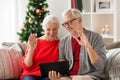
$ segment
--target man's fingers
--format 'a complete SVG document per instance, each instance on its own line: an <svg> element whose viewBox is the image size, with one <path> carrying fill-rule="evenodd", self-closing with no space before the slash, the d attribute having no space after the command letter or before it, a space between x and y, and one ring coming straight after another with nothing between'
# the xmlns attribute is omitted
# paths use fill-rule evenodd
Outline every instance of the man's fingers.
<svg viewBox="0 0 120 80"><path fill-rule="evenodd" d="M80 38L81 37L83 33L81 30L78 30L78 34Z"/></svg>
<svg viewBox="0 0 120 80"><path fill-rule="evenodd" d="M76 37L74 37L77 42L81 45L81 41Z"/></svg>
<svg viewBox="0 0 120 80"><path fill-rule="evenodd" d="M52 80L52 71L49 71L49 72L48 76L50 80Z"/></svg>
<svg viewBox="0 0 120 80"><path fill-rule="evenodd" d="M56 73L58 72L51 70L53 71L49 71L49 78L50 80L54 80L60 78L61 74L60 76L60 73Z"/></svg>
<svg viewBox="0 0 120 80"><path fill-rule="evenodd" d="M59 72L58 73L58 78L60 78L60 76L61 76Z"/></svg>

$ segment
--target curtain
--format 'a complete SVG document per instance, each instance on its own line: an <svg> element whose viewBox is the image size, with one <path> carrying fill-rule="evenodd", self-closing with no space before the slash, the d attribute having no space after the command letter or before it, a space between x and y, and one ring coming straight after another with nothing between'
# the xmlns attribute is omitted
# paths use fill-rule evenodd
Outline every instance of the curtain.
<svg viewBox="0 0 120 80"><path fill-rule="evenodd" d="M2 0L0 3L0 44L3 42L7 41L11 42L9 41L15 41L15 28L16 24L15 23L16 21L15 6L16 8L15 3L16 0L10 0L12 1L6 0Z"/></svg>
<svg viewBox="0 0 120 80"><path fill-rule="evenodd" d="M26 8L26 4L28 0L10 0L12 1L8 0L1 0L0 5L0 46L1 48L1 44L4 42L14 42L18 41L17 29L18 31L22 26L24 19Z"/></svg>

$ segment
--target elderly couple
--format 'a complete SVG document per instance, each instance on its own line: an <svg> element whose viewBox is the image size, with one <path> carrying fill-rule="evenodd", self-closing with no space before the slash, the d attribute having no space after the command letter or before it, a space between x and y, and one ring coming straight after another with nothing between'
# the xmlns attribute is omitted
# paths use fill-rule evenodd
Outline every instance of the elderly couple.
<svg viewBox="0 0 120 80"><path fill-rule="evenodd" d="M85 29L82 25L82 21L81 12L77 9L67 9L69 10L65 10L62 14L63 24L62 24L69 33L69 34L60 39L56 37L58 33L59 23L59 21L57 17L53 15L48 15L43 21L43 28L45 32L45 34L39 38L36 38L34 33L29 36L28 43L28 47L27 47L25 56L23 58L22 64L23 70L22 77L21 75L21 80L103 80L104 76L104 68L106 60L105 51L105 45L102 38L99 34L96 33ZM55 71L51 71L49 72L49 76L45 78L41 75L40 70L38 64L42 62L52 62L57 61L60 60L68 60L70 64L70 70L69 72L70 76L60 76L60 74Z"/></svg>

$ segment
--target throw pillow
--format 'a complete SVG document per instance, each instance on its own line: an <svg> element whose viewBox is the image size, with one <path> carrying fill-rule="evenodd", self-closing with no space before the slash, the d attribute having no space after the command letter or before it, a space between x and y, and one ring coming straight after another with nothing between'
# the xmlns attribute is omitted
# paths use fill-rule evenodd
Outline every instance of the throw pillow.
<svg viewBox="0 0 120 80"><path fill-rule="evenodd" d="M120 78L120 48L114 48L116 49L112 49L108 50L107 55L106 53L107 58L107 62L105 67L106 79L104 80L117 80L117 78Z"/></svg>
<svg viewBox="0 0 120 80"><path fill-rule="evenodd" d="M5 49L0 49L0 79L19 79L21 75L22 69L21 62L22 58L22 54L21 49L18 45L19 44L13 44L12 46L7 49L3 48Z"/></svg>
<svg viewBox="0 0 120 80"><path fill-rule="evenodd" d="M3 48L8 48L12 46L14 44L18 44L22 51L23 55L25 54L25 50L26 50L27 43L17 42L3 42L2 45Z"/></svg>
<svg viewBox="0 0 120 80"><path fill-rule="evenodd" d="M4 47L9 47L13 45L15 43L13 42L3 42L2 45Z"/></svg>

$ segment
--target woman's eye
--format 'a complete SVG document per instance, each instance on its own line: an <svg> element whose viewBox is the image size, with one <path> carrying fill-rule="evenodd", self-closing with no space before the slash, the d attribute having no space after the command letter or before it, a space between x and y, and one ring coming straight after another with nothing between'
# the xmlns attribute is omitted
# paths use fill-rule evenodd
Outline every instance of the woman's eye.
<svg viewBox="0 0 120 80"><path fill-rule="evenodd" d="M47 29L47 31L50 31L50 29Z"/></svg>

